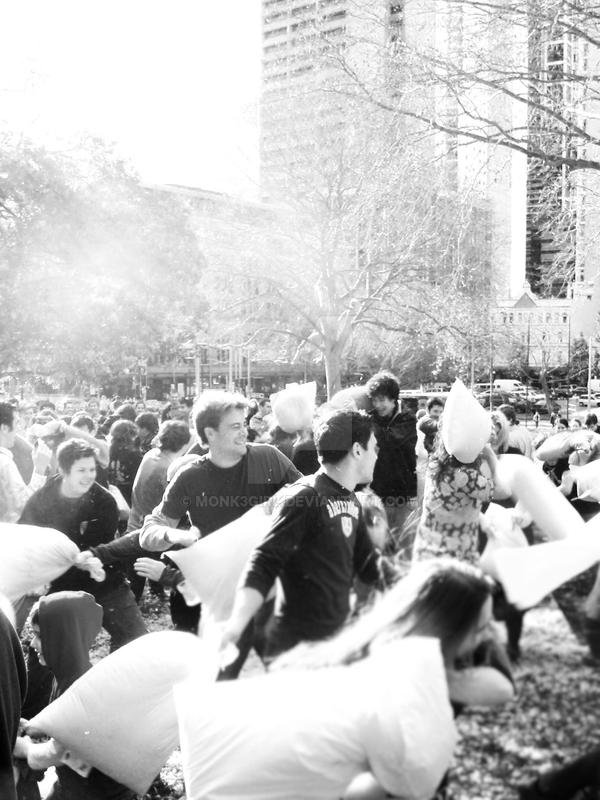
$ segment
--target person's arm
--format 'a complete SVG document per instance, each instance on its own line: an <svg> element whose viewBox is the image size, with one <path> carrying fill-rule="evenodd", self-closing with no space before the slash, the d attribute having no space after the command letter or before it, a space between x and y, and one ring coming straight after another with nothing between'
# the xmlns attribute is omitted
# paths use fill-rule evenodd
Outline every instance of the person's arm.
<svg viewBox="0 0 600 800"><path fill-rule="evenodd" d="M31 497L45 484L46 478L45 472L50 461L51 453L44 444L35 449L33 458L34 470L29 484L25 483L14 461L10 458L2 459L0 470L0 481L4 487L4 493L7 499L7 507L4 513L4 522L21 522L21 517ZM26 524L36 524L31 521Z"/></svg>
<svg viewBox="0 0 600 800"><path fill-rule="evenodd" d="M97 458L98 462L101 466L106 468L110 462L109 453L109 448L108 443L104 440L96 438L83 429L64 424L63 432L66 439L78 438L82 439L95 448L97 452Z"/></svg>
<svg viewBox="0 0 600 800"><path fill-rule="evenodd" d="M153 558L147 557L142 557L135 560L134 567L136 574L154 581L160 581L166 569L166 565L163 561L159 561Z"/></svg>
<svg viewBox="0 0 600 800"><path fill-rule="evenodd" d="M221 649L225 649L228 644L236 644L245 629L251 620L264 603L265 597L260 591L247 586L243 586L237 590L235 598L233 610L225 626L221 640Z"/></svg>
<svg viewBox="0 0 600 800"><path fill-rule="evenodd" d="M180 469L167 486L160 504L154 509L152 513L146 516L140 532L140 545L146 550L160 552L168 550L175 544L183 546L189 546L201 536L199 529L193 525L189 530L179 530L177 527L198 495L201 491L201 476L197 475L198 483L192 496L189 486L194 484L194 480L189 478L189 470L195 468L191 466Z"/></svg>
<svg viewBox="0 0 600 800"><path fill-rule="evenodd" d="M231 642L235 643L254 615L262 605L276 579L289 559L299 547L312 522L312 511L316 504L302 501L306 496L312 494L313 490L307 487L299 486L285 492L278 500L270 530L261 543L253 552L248 561L246 572L236 593L233 610L225 627L222 641L223 646Z"/></svg>
<svg viewBox="0 0 600 800"><path fill-rule="evenodd" d="M184 547L189 546L199 539L201 534L196 525L184 530L176 528L181 518L168 517L161 513L162 503L151 514L146 516L142 527L139 533L139 542L143 549L154 552L161 552L171 549L175 544Z"/></svg>
<svg viewBox="0 0 600 800"><path fill-rule="evenodd" d="M45 742L33 742L29 736L17 737L14 753L14 757L19 758L26 759L30 768L34 770L45 770L50 767L60 765L62 757L65 751L65 747L52 738Z"/></svg>
<svg viewBox="0 0 600 800"><path fill-rule="evenodd" d="M97 452L98 461L102 467L107 467L109 462L109 448L106 441L98 439L83 429L69 425L63 420L58 420L47 423L44 427L48 435L57 435L62 434L66 440L76 438L82 439L95 448Z"/></svg>
<svg viewBox="0 0 600 800"><path fill-rule="evenodd" d="M574 436L571 432L565 432L550 436L541 443L535 452L536 458L542 461L549 461L554 462L561 458L565 457L573 447L572 440Z"/></svg>
<svg viewBox="0 0 600 800"><path fill-rule="evenodd" d="M109 565L133 558L142 556L146 553L139 543L139 530L126 534L119 538L106 543L91 547L86 551L95 556L105 565Z"/></svg>
<svg viewBox="0 0 600 800"><path fill-rule="evenodd" d="M353 555L354 569L357 576L363 583L371 585L378 583L382 577L382 573L380 567L381 553L379 549L375 547L368 533L361 513L360 515Z"/></svg>

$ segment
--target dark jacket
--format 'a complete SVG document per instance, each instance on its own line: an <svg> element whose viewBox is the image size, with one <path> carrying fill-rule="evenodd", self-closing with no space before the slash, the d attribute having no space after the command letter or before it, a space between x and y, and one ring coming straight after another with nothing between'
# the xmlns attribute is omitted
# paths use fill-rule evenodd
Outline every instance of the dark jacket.
<svg viewBox="0 0 600 800"><path fill-rule="evenodd" d="M114 540L118 522L118 511L116 503L110 492L96 483L79 499L67 499L60 494L61 476L55 476L29 498L21 515L20 523L56 529L70 538L82 551ZM117 566L108 566L106 570L106 579L100 583L93 580L88 573L77 568L72 567L52 582L51 587L52 592L65 590L78 591L87 591L95 597L100 597L124 582L124 576Z"/></svg>
<svg viewBox="0 0 600 800"><path fill-rule="evenodd" d="M374 423L379 452L371 485L372 490L383 499L415 497L417 493L416 476L416 457L415 448L417 440L416 417L411 412L401 412L397 405L390 418L384 420L374 411L370 412Z"/></svg>

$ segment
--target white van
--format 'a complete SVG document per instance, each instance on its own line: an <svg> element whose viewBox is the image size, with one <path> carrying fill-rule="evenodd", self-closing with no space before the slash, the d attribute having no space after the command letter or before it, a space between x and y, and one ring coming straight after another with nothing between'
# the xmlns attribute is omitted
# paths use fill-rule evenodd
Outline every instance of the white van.
<svg viewBox="0 0 600 800"><path fill-rule="evenodd" d="M511 393L527 393L527 388L521 381L514 379L495 379L493 385L493 390Z"/></svg>

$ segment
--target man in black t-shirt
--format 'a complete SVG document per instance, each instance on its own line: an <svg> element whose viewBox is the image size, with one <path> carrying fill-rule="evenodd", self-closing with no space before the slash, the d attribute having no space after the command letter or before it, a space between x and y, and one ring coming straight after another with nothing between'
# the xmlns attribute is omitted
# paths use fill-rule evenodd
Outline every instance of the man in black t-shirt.
<svg viewBox="0 0 600 800"><path fill-rule="evenodd" d="M248 444L245 418L247 405L244 396L208 390L201 395L195 409L195 425L201 442L208 446L208 453L184 464L176 473L166 488L162 501L144 521L139 541L143 548L153 551L165 551L175 546L189 546L201 536L210 534L243 515L249 509L270 499L279 489L302 476L287 458L274 447L266 444ZM171 596L171 611L176 627L195 630L199 619L199 606L187 608L179 594L175 592ZM241 668L251 643L251 631L247 631L244 651L227 676L235 677Z"/></svg>
<svg viewBox="0 0 600 800"><path fill-rule="evenodd" d="M301 475L287 458L274 447L265 444L248 445L245 420L246 402L244 396L223 392L209 391L202 394L195 410L195 425L202 443L208 446L208 453L184 464L177 472L166 488L161 503L145 519L140 536L140 545L149 550L164 551L176 544L185 546L237 519L252 507L266 501L285 485L298 479ZM181 522L192 527L187 530L180 530Z"/></svg>
<svg viewBox="0 0 600 800"><path fill-rule="evenodd" d="M344 410L334 413L321 424L314 437L322 465L317 474L303 478L281 493L277 499L271 530L252 555L223 637L223 648L239 639L248 622L261 607L275 580L279 578L275 615L267 633L266 657L271 658L300 642L327 638L339 630L348 617L350 588L355 575L368 584L379 580L379 554L368 536L354 489L359 484L369 483L372 477L378 450L371 420L365 413Z"/></svg>

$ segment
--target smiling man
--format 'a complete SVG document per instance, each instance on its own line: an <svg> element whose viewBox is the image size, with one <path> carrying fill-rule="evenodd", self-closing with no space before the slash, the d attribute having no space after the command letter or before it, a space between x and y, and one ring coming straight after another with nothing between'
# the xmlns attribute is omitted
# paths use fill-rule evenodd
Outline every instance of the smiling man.
<svg viewBox="0 0 600 800"><path fill-rule="evenodd" d="M201 395L195 408L195 424L200 441L209 448L207 453L182 466L166 488L162 501L145 520L140 536L140 544L148 550L165 551L174 544L189 545L201 535L205 536L238 518L253 506L265 502L285 485L301 477L290 461L273 446L265 444L248 444L245 418L247 403L243 396L225 392L207 391ZM187 530L177 529L182 524L192 527Z"/></svg>
<svg viewBox="0 0 600 800"><path fill-rule="evenodd" d="M118 521L118 511L116 502L110 493L96 482L96 450L83 440L72 439L58 446L57 457L59 472L29 498L21 515L19 523L55 529L65 534L83 551L111 542L115 537ZM103 626L111 636L111 651L147 632L133 595L120 569L114 565L105 567L106 579L102 582L95 582L88 573L73 567L51 583L50 592L69 590L90 592L103 608Z"/></svg>
<svg viewBox="0 0 600 800"><path fill-rule="evenodd" d="M147 550L165 551L175 546L188 546L199 538L215 531L240 517L249 509L268 500L285 485L297 480L301 475L288 458L273 446L266 444L248 444L246 422L247 402L243 396L222 391L207 391L201 395L194 409L195 426L201 442L208 447L208 452L183 465L168 484L161 502L145 520L140 533L140 545ZM187 608L177 591L171 594L171 612L174 623L179 627L195 630L199 617L199 606ZM252 633L250 629L246 636L247 647L243 648L240 658L229 670L228 677L235 677L241 668L250 645Z"/></svg>

